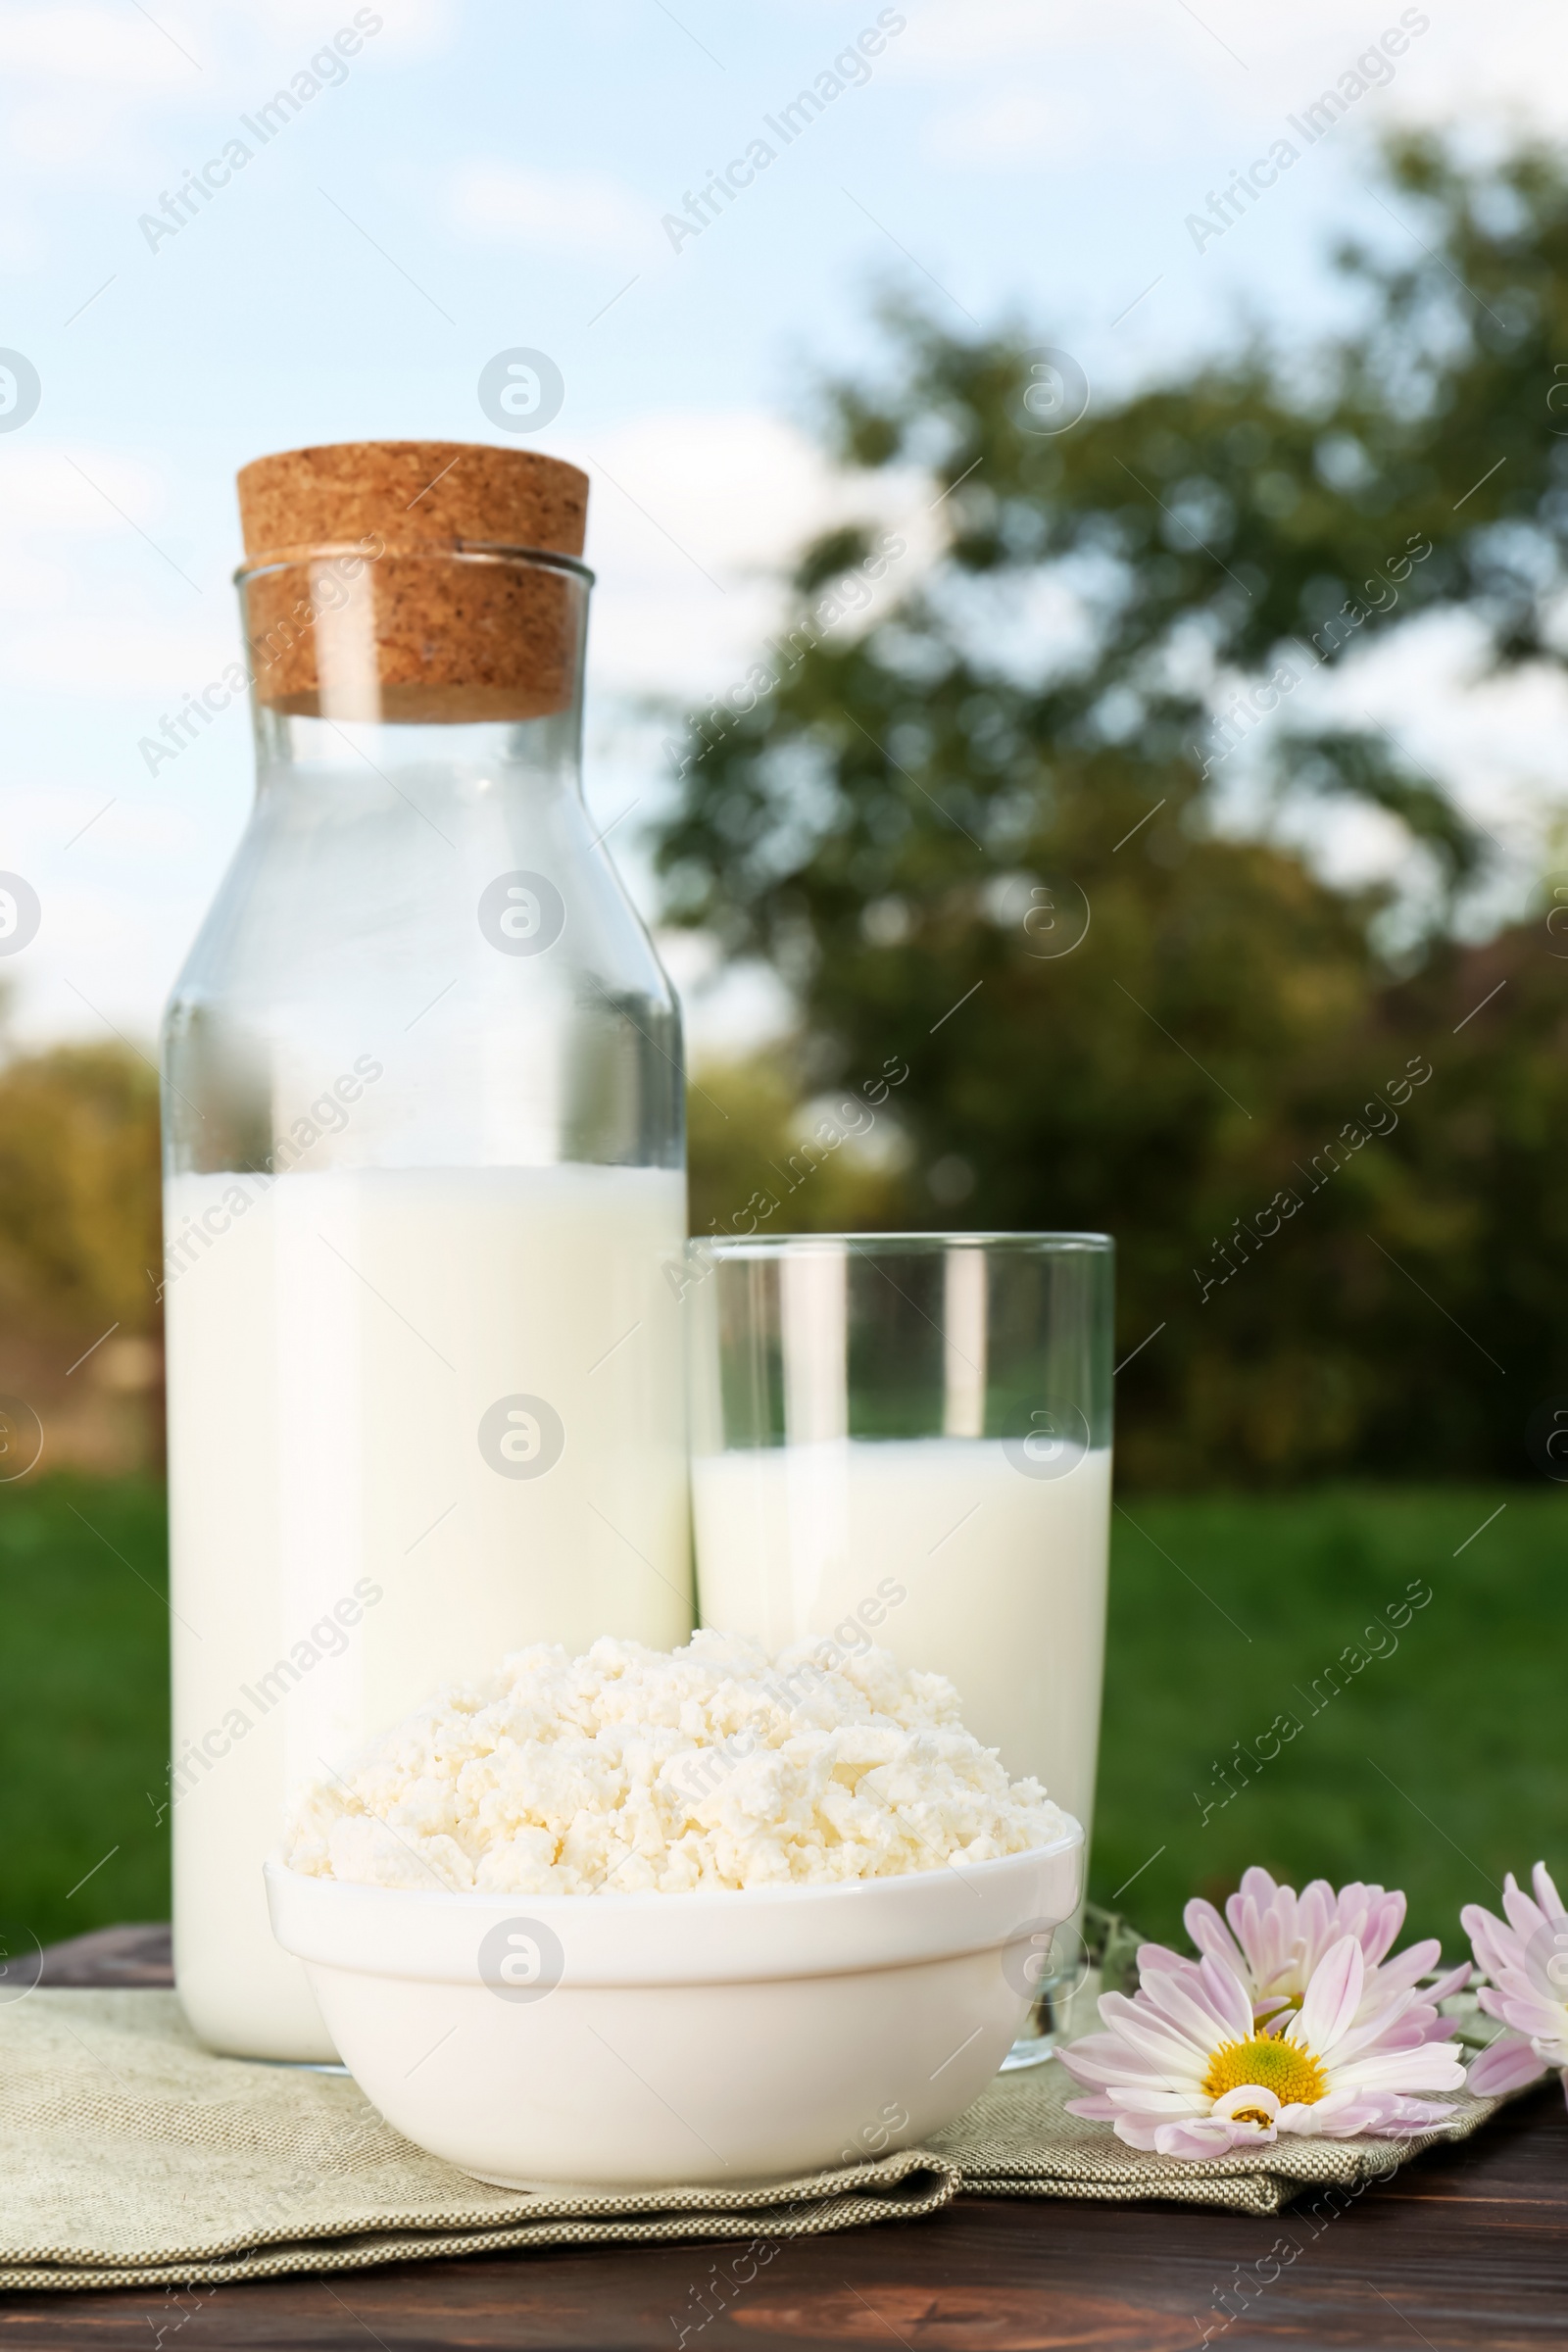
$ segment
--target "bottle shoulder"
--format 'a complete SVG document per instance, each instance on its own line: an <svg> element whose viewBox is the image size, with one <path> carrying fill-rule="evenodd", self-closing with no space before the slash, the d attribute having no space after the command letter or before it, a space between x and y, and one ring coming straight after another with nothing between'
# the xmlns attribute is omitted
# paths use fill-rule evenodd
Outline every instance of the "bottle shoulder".
<svg viewBox="0 0 1568 2352"><path fill-rule="evenodd" d="M563 1159L677 1167L683 1158L684 1082L679 1004L652 942L574 790L491 808L472 790L440 796L426 785L422 793L346 792L324 811L297 792L262 797L172 993L164 1020L166 1136L171 1169L275 1166L280 1138L304 1138L305 1165L549 1164ZM343 1121L333 1099L368 1061L378 1074Z"/></svg>
<svg viewBox="0 0 1568 2352"><path fill-rule="evenodd" d="M224 1004L264 1021L270 1011L306 1016L313 1004L346 997L401 1004L440 968L440 984L460 979L498 1013L510 1004L530 1013L597 1001L673 1018L677 1003L651 937L578 796L562 794L518 822L514 810L475 824L472 810L409 807L390 822L386 809L345 809L336 823L301 823L292 808L260 798L172 988L166 1022L194 1004Z"/></svg>

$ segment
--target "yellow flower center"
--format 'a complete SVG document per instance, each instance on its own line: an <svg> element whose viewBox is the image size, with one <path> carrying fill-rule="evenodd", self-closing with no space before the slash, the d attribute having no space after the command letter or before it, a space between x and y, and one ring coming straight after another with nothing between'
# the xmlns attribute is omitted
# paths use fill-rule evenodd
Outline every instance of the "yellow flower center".
<svg viewBox="0 0 1568 2352"><path fill-rule="evenodd" d="M1247 2040L1223 2043L1213 2054L1200 2087L1213 2100L1239 2088L1255 2085L1270 2090L1283 2106L1316 2103L1324 2097L1328 2086L1320 2062L1308 2051L1292 2042L1261 2034ZM1264 2111L1240 2111L1263 2125L1270 2120Z"/></svg>

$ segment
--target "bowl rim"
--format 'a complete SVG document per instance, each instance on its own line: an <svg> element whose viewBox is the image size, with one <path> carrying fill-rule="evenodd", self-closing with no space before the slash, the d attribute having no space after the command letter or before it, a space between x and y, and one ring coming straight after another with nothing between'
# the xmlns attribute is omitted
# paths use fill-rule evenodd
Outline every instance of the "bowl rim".
<svg viewBox="0 0 1568 2352"><path fill-rule="evenodd" d="M1060 1838L965 1866L951 1861L919 1872L893 1873L851 1881L679 1891L651 1888L612 1894L385 1886L297 1871L276 1849L264 1862L265 1879L309 1889L317 1899L420 1906L440 1915L500 1909L511 1914L521 1906L544 1917L581 1918L590 1904L595 1918L612 1918L653 1910L662 1917L679 1905L680 1916L709 1909L735 1917L739 1904L752 1912L765 1904L794 1908L901 1888L925 1890L948 1879L978 1880L986 1886L1010 1871L1063 1854L1086 1842L1085 1831L1074 1815L1064 1815L1066 1827Z"/></svg>
<svg viewBox="0 0 1568 2352"><path fill-rule="evenodd" d="M524 1930L559 1971L554 1984L586 1988L753 1982L833 1975L1005 1947L1070 1916L1082 1886L1085 1840L1080 1824L1069 1818L1061 1835L1048 1842L976 1864L840 1883L675 1894L660 1891L590 1895L383 1887L307 1876L274 1857L266 1865L265 1889L275 1937L305 1964L393 1979L480 1985L483 1952L492 1942L510 1947Z"/></svg>

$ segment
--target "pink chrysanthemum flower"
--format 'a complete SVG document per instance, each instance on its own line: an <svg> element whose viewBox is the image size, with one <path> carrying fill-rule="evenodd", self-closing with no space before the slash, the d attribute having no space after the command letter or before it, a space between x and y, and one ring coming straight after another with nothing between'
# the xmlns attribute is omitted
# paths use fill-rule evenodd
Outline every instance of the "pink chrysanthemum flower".
<svg viewBox="0 0 1568 2352"><path fill-rule="evenodd" d="M1336 1892L1326 1880L1312 1881L1298 1896L1294 1888L1276 1884L1268 1872L1255 1866L1245 1873L1238 1892L1226 1900L1226 1923L1211 1904L1199 1898L1188 1903L1183 1919L1197 1948L1229 1968L1249 1989L1259 2024L1299 2007L1312 1975L1329 1949L1346 1935L1355 1938L1367 1968L1361 2009L1366 2015L1436 1968L1442 1947L1435 1937L1417 1942L1392 1960L1386 1959L1403 1924L1407 1900L1402 1892L1353 1882ZM1444 2039L1450 2028L1438 2014L1437 2003L1463 1986L1470 1973L1465 1961L1422 1990L1423 2016L1413 2006L1406 2016L1407 2030L1418 2022L1422 2038Z"/></svg>
<svg viewBox="0 0 1568 2352"><path fill-rule="evenodd" d="M1367 2016L1363 2012L1369 1970L1357 1938L1346 1935L1316 1963L1298 2006L1281 2026L1258 2026L1250 1988L1232 1969L1208 1954L1196 1964L1158 1946L1144 1946L1138 1993L1102 1995L1099 2012L1107 2030L1059 2050L1059 2063L1095 2095L1067 2103L1071 2113L1111 2123L1128 2145L1169 2156L1200 2158L1271 2143L1282 2133L1399 2135L1431 2128L1453 2112L1409 2093L1459 2089L1464 2070L1452 2042L1409 2037L1406 2019L1417 2004L1412 1986L1392 1992Z"/></svg>
<svg viewBox="0 0 1568 2352"><path fill-rule="evenodd" d="M1508 2029L1471 2062L1469 2085L1479 2095L1495 2095L1518 2089L1557 2068L1568 2099L1568 1913L1544 1863L1538 1863L1533 1874L1534 1901L1507 1876L1502 1896L1507 1924L1478 1905L1467 1905L1460 1918L1472 1940L1476 1963L1492 1981L1478 1994L1479 2006Z"/></svg>

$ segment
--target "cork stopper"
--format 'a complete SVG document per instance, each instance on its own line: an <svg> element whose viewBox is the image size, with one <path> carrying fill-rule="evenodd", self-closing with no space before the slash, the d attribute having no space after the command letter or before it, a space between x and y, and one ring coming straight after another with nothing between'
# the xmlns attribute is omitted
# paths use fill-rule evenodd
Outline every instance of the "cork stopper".
<svg viewBox="0 0 1568 2352"><path fill-rule="evenodd" d="M258 700L295 714L408 722L532 718L568 708L577 693L583 588L578 579L517 551L581 557L589 483L578 467L533 451L436 441L331 444L267 456L240 469L238 487L246 559L244 605Z"/></svg>

